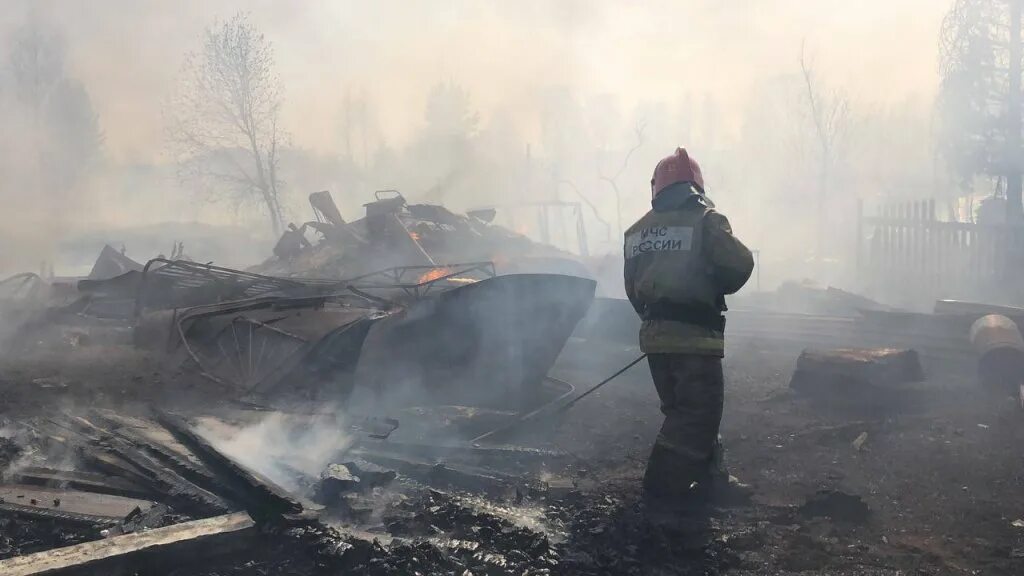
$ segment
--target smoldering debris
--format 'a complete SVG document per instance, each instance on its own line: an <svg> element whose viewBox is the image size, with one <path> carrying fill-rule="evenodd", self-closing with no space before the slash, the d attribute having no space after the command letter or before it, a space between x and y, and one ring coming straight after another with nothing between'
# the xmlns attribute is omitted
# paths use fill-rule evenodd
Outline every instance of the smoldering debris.
<svg viewBox="0 0 1024 576"><path fill-rule="evenodd" d="M420 280L452 274L445 266L462 262L494 262L500 274L535 272L558 273L589 277L587 269L577 256L545 244L535 242L526 237L474 215L460 215L436 204L409 204L399 191L377 192L374 200L366 204L364 217L348 221L344 219L328 192L312 193L309 198L316 220L307 222L284 233L275 250L272 258L253 268L253 272L274 276L318 278L357 278L383 269L399 267L421 267Z"/></svg>
<svg viewBox="0 0 1024 576"><path fill-rule="evenodd" d="M158 418L171 426L164 428L156 419L132 418L130 425L114 423L97 413L85 416L70 415L29 424L41 432L39 443L59 440L65 449L78 455L76 470L23 469L19 478L65 479L77 488L0 484L0 516L4 517L5 538L14 541L25 536L16 531L26 517L40 526L65 526L47 546L74 544L79 548L61 548L59 556L25 547L9 550L14 556L0 564L6 573L33 574L43 570L99 569L113 560L132 566L152 565L153 546L137 547L130 538L114 546L116 538L145 530L160 548L216 565L219 557L271 545L276 559L257 552L261 565L293 562L296 551L309 549L315 562L358 570L384 565L396 568L410 566L420 570L498 570L501 574L556 567L558 558L544 533L523 527L449 493L430 489L357 457L345 463L327 465L327 471L344 470L348 481L362 484L367 514L360 514L356 500L332 508L332 526L318 520L319 506L286 496L272 480L246 472L247 467L209 444L196 443L202 432L168 414ZM322 454L337 450L337 436L326 438L322 432L299 434L286 435L291 450L271 451L248 463L264 468L278 457L300 466L310 466L310 459L294 460L287 457L300 445ZM236 455L262 449L262 443L284 429L281 417L266 417L261 424L241 429L219 444ZM118 485L150 495L151 501L100 493L119 490ZM338 499L339 493L328 494L321 483L315 495L322 500ZM249 532L255 519L262 535ZM210 549L211 539L227 546ZM216 429L208 417L203 430ZM102 481L90 474L106 471ZM161 456L178 452L178 460ZM284 551L281 540L293 542ZM315 440L324 447L319 451L312 445ZM110 547L98 543L110 538ZM118 468L135 472L117 474ZM339 482L339 474L326 477ZM283 496L289 504L277 504Z"/></svg>
<svg viewBox="0 0 1024 576"><path fill-rule="evenodd" d="M105 348L115 342L90 336L102 326L121 326L134 333L130 342L162 358L160 371L177 370L191 398L217 398L211 409L236 399L234 412L199 414L188 420L166 413L129 415L119 411L52 413L16 424L36 434L23 447L42 456L4 476L11 490L45 495L66 504L61 514L39 506L5 511L87 527L74 537L84 548L63 550L59 557L102 563L107 553L88 541L167 529L166 549L207 558L210 538L258 549L245 521L293 542L287 546L263 546L265 563L293 564L295 550L311 549L311 563L367 568L372 565L412 566L429 557L425 570L510 570L556 565L543 532L530 532L532 544L523 552L525 533L495 515L455 505L456 497L427 487L474 492L522 503L525 494L537 494L538 483L520 475L538 472L539 459L489 459L475 449L403 452L432 428L431 419L413 416L401 443L387 443L402 421L388 416L359 416L358 408L424 415L439 404L467 414L465 434L514 416L518 407L550 401L543 379L595 292L591 280L547 274L499 275L493 262L452 263L460 246L502 258L506 273L534 244L483 222L454 215L440 207L408 206L400 195L369 205L366 219L347 224L326 194L317 194L310 201L323 223L305 226L322 234L318 245L302 241L297 227L287 232L275 250L277 263L293 267L286 277L158 258L139 266L108 246L99 256L90 278L74 283L26 276L12 279L11 309L27 310L18 327L34 336L19 343L19 351L52 348L51 327L79 329L83 336L72 348ZM107 498L127 503L107 517L76 512L74 503ZM115 556L131 566L153 560L127 539ZM403 529L384 519L425 508L433 515ZM19 558L19 571L53 564L46 554ZM376 272L392 256L408 254L422 259ZM348 255L330 266L311 266L308 260L334 253ZM289 406L289 413L267 409L273 403Z"/></svg>
<svg viewBox="0 0 1024 576"><path fill-rule="evenodd" d="M242 464L260 472L286 488L294 490L301 488L299 483L302 477L315 477L340 454L344 455L354 442L353 434L347 427L343 416L330 414L308 417L297 417L279 413L270 413L257 422L236 427L217 419L202 419L198 421L197 432L208 440L220 452Z"/></svg>
<svg viewBox="0 0 1024 576"><path fill-rule="evenodd" d="M806 349L799 355L790 383L790 388L818 403L853 410L859 409L880 412L896 412L915 405L914 397L927 389L919 385L925 378L917 352L913 350L881 348L877 349Z"/></svg>
<svg viewBox="0 0 1024 576"><path fill-rule="evenodd" d="M317 244L301 243L302 256L276 255L270 260L290 269L266 265L247 271L158 257L139 267L108 246L98 256L93 277L75 282L47 282L27 276L9 280L14 294L7 308L18 311L21 337L10 351L23 353L53 345L60 333L71 347L133 344L159 355L168 367L179 367L242 394L248 401L266 403L286 397L344 403L355 388L376 391L377 400L402 397L407 406L417 394L434 403L443 398L450 404L521 405L539 401L539 385L594 296L595 282L563 272L586 274L571 257L533 257L554 250L485 222L454 214L439 206L408 205L400 194L379 199L369 205L366 218L346 223L327 193L312 194L311 203L320 220L309 225L322 236ZM565 264L554 275L550 265L557 260Z"/></svg>
<svg viewBox="0 0 1024 576"><path fill-rule="evenodd" d="M740 479L754 484L756 499L740 507L715 507L704 521L644 507L637 486L658 409L643 371L634 370L564 411L558 410L585 388L636 358L636 313L624 300L594 299L594 283L564 261L550 269L552 251L517 238L507 251L495 250L510 233L483 220L385 195L371 203L364 218L348 220L323 193L310 198L317 219L287 231L270 259L254 269L238 270L176 258L154 258L136 269L108 252L103 258L129 267L113 278L77 279L19 276L0 294L0 313L16 319L18 336L0 365L0 414L10 419L0 434L1 491L0 550L29 572L64 557L69 569L89 570L87 557L170 574L351 573L625 574L741 571L768 564L786 570L827 567L828 550L876 563L882 552L855 544L888 520L876 486L893 478L924 482L929 493L949 493L938 472L921 479L907 475L928 465L929 441L984 455L992 442L981 435L1012 437L1017 408L999 395L977 395L977 367L987 348L968 337L972 323L990 312L1021 322L1013 309L945 302L929 314L896 309L844 291L792 285L769 295L737 300L729 315L730 350L726 366L741 389L728 400L744 422L725 422ZM508 427L536 410L558 415L526 426ZM961 422L965 394L979 405L972 421ZM194 559L196 563L159 564L163 554ZM937 422L912 418L952 406ZM140 550L141 534L160 540L155 550ZM1016 350L1017 340L993 338L996 345ZM847 522L847 508L871 513Z"/></svg>

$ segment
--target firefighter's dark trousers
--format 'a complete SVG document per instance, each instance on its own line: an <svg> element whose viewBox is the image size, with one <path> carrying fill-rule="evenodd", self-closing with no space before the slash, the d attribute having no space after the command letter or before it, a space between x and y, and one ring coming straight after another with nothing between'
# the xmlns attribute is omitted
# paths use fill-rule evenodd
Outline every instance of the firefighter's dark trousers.
<svg viewBox="0 0 1024 576"><path fill-rule="evenodd" d="M657 498L687 497L693 483L704 484L718 471L719 464L716 460L720 453L718 434L723 411L724 383L721 357L686 354L649 354L648 359L651 372L665 417L649 459L644 479L645 496Z"/></svg>

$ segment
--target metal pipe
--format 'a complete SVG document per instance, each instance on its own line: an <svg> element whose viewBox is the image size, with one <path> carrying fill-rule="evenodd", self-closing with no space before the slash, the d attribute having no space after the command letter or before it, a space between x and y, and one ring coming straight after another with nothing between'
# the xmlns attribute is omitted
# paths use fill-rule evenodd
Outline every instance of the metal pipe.
<svg viewBox="0 0 1024 576"><path fill-rule="evenodd" d="M393 226L395 227L396 235L411 248L411 252L416 255L421 259L420 263L436 267L436 263L415 237L408 229L396 213L389 214Z"/></svg>
<svg viewBox="0 0 1024 576"><path fill-rule="evenodd" d="M553 401L517 418L511 422L472 439L470 443L474 445L493 437L505 434L518 428L537 417L546 414L554 416L565 412L572 408L576 403L614 379L647 357L645 353L569 402L554 410L550 410L554 405L574 390L572 390Z"/></svg>

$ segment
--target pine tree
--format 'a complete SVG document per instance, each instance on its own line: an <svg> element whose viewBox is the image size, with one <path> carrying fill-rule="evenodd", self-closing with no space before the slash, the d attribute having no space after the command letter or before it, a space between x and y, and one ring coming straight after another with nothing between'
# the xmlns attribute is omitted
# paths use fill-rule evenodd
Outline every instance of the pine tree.
<svg viewBox="0 0 1024 576"><path fill-rule="evenodd" d="M942 79L939 100L942 136L941 150L948 164L964 188L970 188L974 176L982 176L994 179L998 191L1006 191L1007 221L1019 221L1024 215L1021 204L1022 180L1021 135L1021 11L1024 0L956 0L943 23L940 39L940 60Z"/></svg>

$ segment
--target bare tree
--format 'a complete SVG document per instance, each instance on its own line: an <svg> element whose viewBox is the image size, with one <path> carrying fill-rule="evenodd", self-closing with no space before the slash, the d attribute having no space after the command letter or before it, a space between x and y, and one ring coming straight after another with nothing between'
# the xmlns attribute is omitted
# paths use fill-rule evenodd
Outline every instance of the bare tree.
<svg viewBox="0 0 1024 576"><path fill-rule="evenodd" d="M844 139L847 135L850 115L849 101L845 94L838 90L824 88L817 77L813 62L808 61L804 44L801 45L800 63L809 113L819 155L818 178L818 195L817 210L818 214L817 237L817 258L819 263L823 257L827 200L830 194L831 178Z"/></svg>
<svg viewBox="0 0 1024 576"><path fill-rule="evenodd" d="M238 206L251 203L267 211L275 235L281 233L283 221L281 202L282 183L278 175L279 156L285 136L279 126L279 114L282 101L282 88L275 73L272 45L243 12L206 30L202 48L197 52L188 54L181 73L180 84L166 106L167 136L169 147L177 163L179 182L194 187L209 200L231 200Z"/></svg>
<svg viewBox="0 0 1024 576"><path fill-rule="evenodd" d="M621 166L615 174L609 177L599 173L599 178L609 184L614 192L616 203L616 221L617 233L620 237L623 232L621 213L621 193L617 184L618 180L627 169L632 155L644 145L644 131L646 127L645 123L641 121L634 126L634 132L636 139L636 144L628 150L623 159Z"/></svg>

